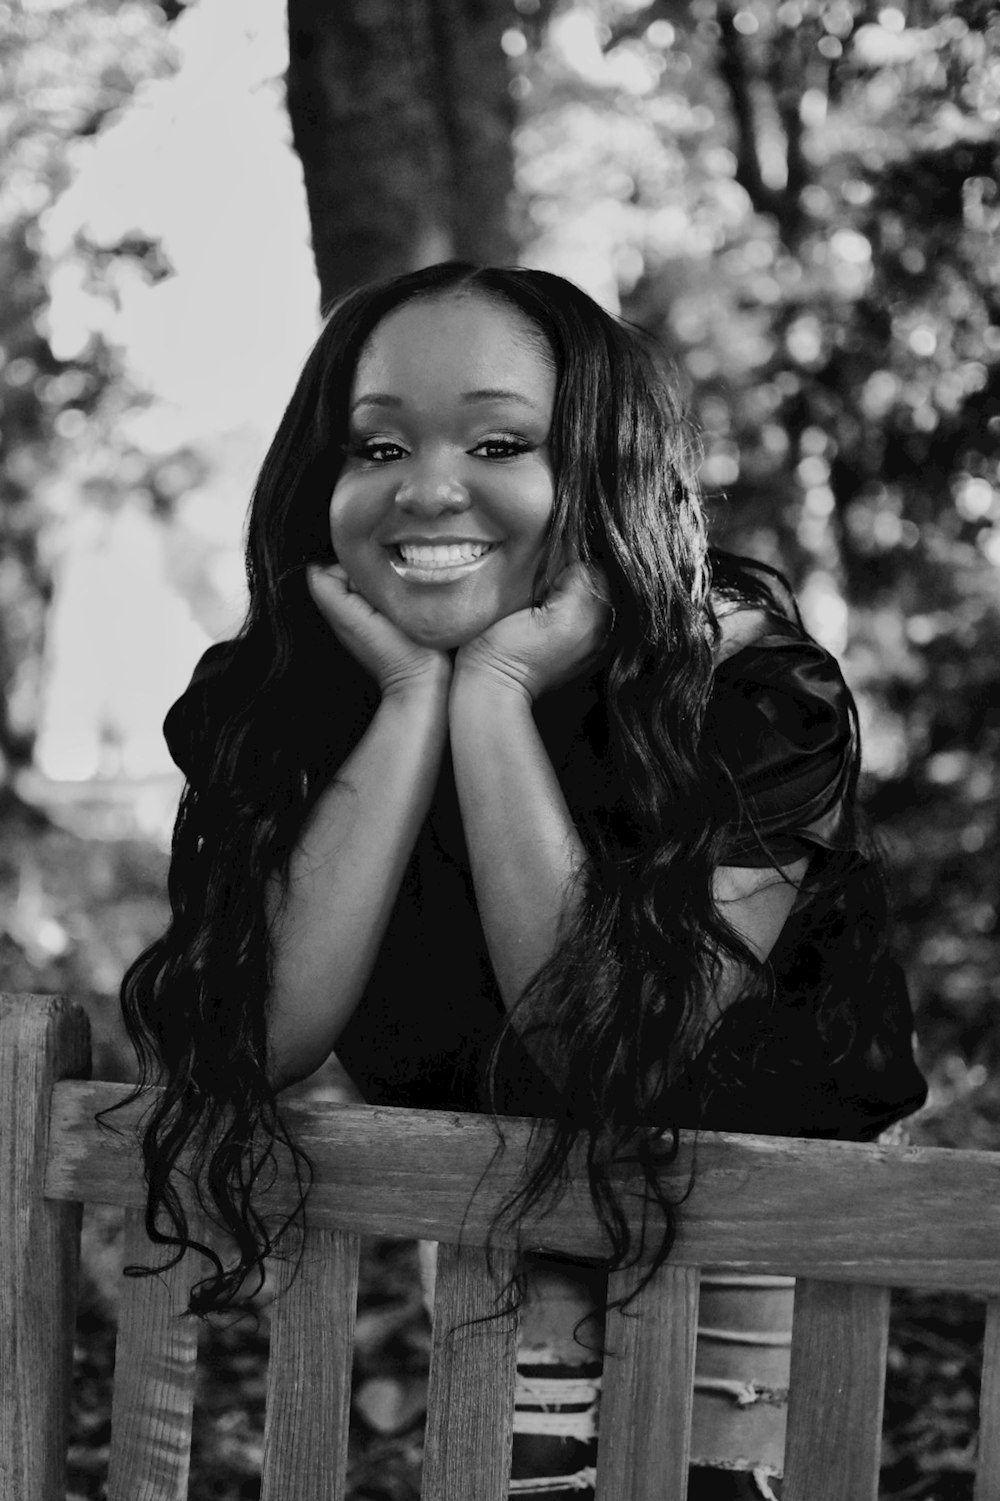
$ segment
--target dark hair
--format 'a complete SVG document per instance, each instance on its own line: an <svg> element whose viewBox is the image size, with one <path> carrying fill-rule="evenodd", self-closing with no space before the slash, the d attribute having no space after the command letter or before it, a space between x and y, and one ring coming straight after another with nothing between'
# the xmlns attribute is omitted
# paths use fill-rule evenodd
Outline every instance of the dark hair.
<svg viewBox="0 0 1000 1501"><path fill-rule="evenodd" d="M620 1263L634 1252L613 1184L611 1166L624 1151L637 1158L660 1214L659 1256L667 1254L673 1233L673 1209L659 1189L658 1169L676 1147L670 1085L697 1049L706 993L722 955L733 955L747 966L747 993L765 994L766 971L718 916L710 886L733 807L731 778L700 736L712 679L715 636L706 532L694 481L692 441L667 380L645 341L565 280L545 272L447 263L354 291L333 308L309 358L262 467L250 512L246 559L251 603L242 629L168 716L168 740L187 777L172 844L170 928L133 965L123 981L123 1011L146 1080L164 1085L145 1122L144 1148L149 1187L147 1227L154 1238L179 1249L196 1244L178 1186L184 1151L201 1204L233 1237L238 1259L228 1267L209 1249L213 1270L191 1293L197 1311L235 1303L285 1227L263 1222L257 1195L281 1142L299 1166L304 1200L309 1165L285 1132L267 1072L266 1009L272 962L264 896L269 882L286 880L291 850L317 795L360 737L375 707L374 687L326 628L306 589L306 565L332 557L327 508L347 440L348 397L358 358L373 330L392 310L415 299L472 293L515 308L544 339L558 371L551 444L555 476L554 512L536 587L543 592L563 543L606 575L616 625L603 671L608 765L614 770L615 802L580 815L589 863L578 916L558 951L529 985L510 1023L548 1053L565 1108L549 1145L539 1144L511 1212L515 1216L559 1185L572 1143L585 1136L592 1192ZM338 686L334 716L314 695L317 662L326 660Z"/></svg>

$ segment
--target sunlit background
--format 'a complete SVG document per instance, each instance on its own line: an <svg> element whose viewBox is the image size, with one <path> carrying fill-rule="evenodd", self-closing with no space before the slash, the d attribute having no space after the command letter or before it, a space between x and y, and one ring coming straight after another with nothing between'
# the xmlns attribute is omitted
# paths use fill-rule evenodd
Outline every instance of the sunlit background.
<svg viewBox="0 0 1000 1501"><path fill-rule="evenodd" d="M99 336L118 351L123 378L144 398L118 417L112 441L157 460L190 453L192 469L165 525L140 489L102 506L101 475L74 474L97 492L94 506L67 505L55 545L57 586L48 626L36 765L50 779L143 778L171 769L159 728L165 709L183 688L202 649L239 625L243 604L241 529L253 478L318 324L318 292L300 169L291 149L281 81L288 59L283 12L267 0L201 0L162 38L160 76L143 79L112 122L74 152L72 181L39 218L40 246L49 270L45 331L55 359L72 362ZM154 281L124 260L110 283L95 289L77 245L115 246L130 239L154 242L172 274ZM58 434L86 448L84 416L61 412ZM150 26L144 10L124 5L109 25Z"/></svg>

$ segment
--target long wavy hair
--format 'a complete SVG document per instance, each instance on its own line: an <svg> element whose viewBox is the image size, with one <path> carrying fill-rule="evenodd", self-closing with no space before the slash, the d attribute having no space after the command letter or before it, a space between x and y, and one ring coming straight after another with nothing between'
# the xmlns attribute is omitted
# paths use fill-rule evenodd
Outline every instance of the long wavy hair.
<svg viewBox="0 0 1000 1501"><path fill-rule="evenodd" d="M347 444L349 394L358 359L373 331L392 310L411 300L473 294L519 310L551 351L558 380L550 442L555 478L554 510L534 589L541 600L567 548L604 572L615 622L601 673L614 804L581 810L579 826L589 857L574 920L555 954L532 981L508 1022L547 1058L564 1107L553 1135L539 1135L520 1189L506 1209L513 1219L560 1189L573 1145L584 1140L592 1194L619 1264L636 1254L615 1186L613 1166L624 1154L639 1162L658 1216L654 1236L658 1260L667 1254L674 1232L674 1208L660 1188L659 1172L677 1148L675 1086L695 1065L710 1083L713 1032L705 1042L706 999L726 957L744 965L746 996L767 1000L771 976L722 919L712 900L712 877L734 816L733 780L702 734L717 636L706 529L694 479L695 448L666 376L646 341L565 280L542 271L480 268L448 263L354 291L333 308L305 367L260 472L250 511L246 557L250 604L243 627L167 718L168 741L187 778L175 827L169 882L171 924L125 975L121 1000L145 1084L162 1085L144 1121L148 1232L179 1255L192 1244L208 1255L212 1271L192 1289L191 1308L199 1313L245 1300L287 1224L270 1224L258 1208L280 1143L299 1168L302 1207L308 1192L309 1164L286 1132L268 1073L267 1015L273 956L264 895L270 881L287 882L290 854L315 801L362 734L378 702L374 685L332 635L306 591L307 564L333 561L327 510ZM202 1207L230 1236L236 1253L225 1261L195 1237L181 1187L190 1178ZM754 1041L723 1045L730 1073L751 1068ZM763 600L769 589L759 571L730 586ZM320 669L337 696L314 693Z"/></svg>

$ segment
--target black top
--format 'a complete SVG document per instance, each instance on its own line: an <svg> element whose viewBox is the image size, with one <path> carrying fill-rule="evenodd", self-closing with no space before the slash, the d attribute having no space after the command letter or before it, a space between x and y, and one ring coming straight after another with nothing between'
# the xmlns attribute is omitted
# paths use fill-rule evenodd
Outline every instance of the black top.
<svg viewBox="0 0 1000 1501"><path fill-rule="evenodd" d="M835 659L806 635L798 620L771 610L763 634L718 665L704 733L715 743L739 788L745 814L734 826L724 863L745 866L784 865L811 854L810 876L771 956L776 989L765 1028L736 1004L724 1019L736 1057L751 1029L758 1055L750 1082L716 1093L703 1114L678 1086L677 1123L774 1134L868 1139L922 1105L927 1089L913 1059L911 1011L902 972L892 959L883 959L850 1000L859 1023L847 1054L832 1066L810 1008L823 951L815 940L831 884L845 897L864 876L867 858L853 835L849 805L859 755L852 701ZM339 1040L336 1053L368 1101L386 1105L466 1111L486 1108L485 1070L505 1016L478 916L450 759L446 756L431 809L413 852L364 998ZM538 701L535 719L572 810L575 788L587 788L586 797L613 796L600 756L605 722L597 677L576 682ZM534 1116L560 1113L559 1096L517 1040L507 1033L497 1071L500 1107L507 1113ZM164 725L169 745L184 770L188 757L178 744L182 699ZM220 664L217 647L198 667L192 687L204 688ZM827 897L814 902L819 871Z"/></svg>

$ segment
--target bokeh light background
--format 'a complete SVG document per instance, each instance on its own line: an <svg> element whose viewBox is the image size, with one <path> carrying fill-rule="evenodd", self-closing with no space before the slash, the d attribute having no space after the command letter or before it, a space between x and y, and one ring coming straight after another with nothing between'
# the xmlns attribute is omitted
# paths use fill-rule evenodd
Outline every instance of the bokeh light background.
<svg viewBox="0 0 1000 1501"><path fill-rule="evenodd" d="M168 529L138 497L112 510L82 507L68 519L58 543L57 585L46 652L46 686L37 755L38 769L52 779L83 779L107 774L141 778L170 772L159 726L166 708L185 685L195 659L211 640L236 628L243 609L241 530L253 478L318 325L318 296L300 168L291 150L281 80L288 59L284 14L272 0L202 0L174 23L163 53L171 71L140 84L115 123L77 149L73 181L41 219L42 246L51 266L47 334L55 357L70 361L99 333L119 349L126 377L149 400L125 416L125 438L149 454L198 450L204 474L179 498ZM95 245L115 245L134 235L158 242L173 274L157 282L125 273L110 298L90 291L74 245L81 235ZM198 596L183 587L183 555L200 558ZM127 4L111 22L127 24Z"/></svg>

